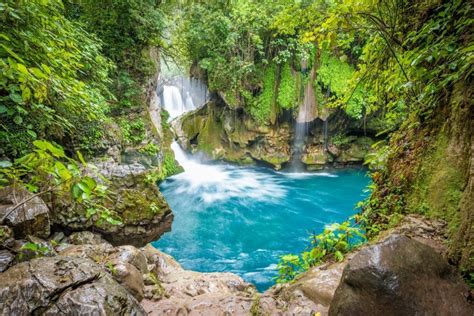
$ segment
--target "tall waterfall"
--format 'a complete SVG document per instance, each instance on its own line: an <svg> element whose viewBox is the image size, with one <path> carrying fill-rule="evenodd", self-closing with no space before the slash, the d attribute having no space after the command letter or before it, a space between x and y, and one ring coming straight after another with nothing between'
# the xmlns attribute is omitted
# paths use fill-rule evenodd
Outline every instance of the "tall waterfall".
<svg viewBox="0 0 474 316"><path fill-rule="evenodd" d="M161 90L161 94L159 93L161 99L161 103L170 116L171 120L182 115L187 112L194 110L207 102L209 97L209 93L206 85L201 81L197 79L180 76L171 78L165 79L164 78L160 84L159 91Z"/></svg>

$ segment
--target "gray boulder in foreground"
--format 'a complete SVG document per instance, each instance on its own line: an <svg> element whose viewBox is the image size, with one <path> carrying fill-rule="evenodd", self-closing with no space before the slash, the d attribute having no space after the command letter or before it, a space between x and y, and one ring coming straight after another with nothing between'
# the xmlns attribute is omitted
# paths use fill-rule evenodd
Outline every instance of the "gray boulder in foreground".
<svg viewBox="0 0 474 316"><path fill-rule="evenodd" d="M124 288L115 281L95 263L88 259L69 257L58 256L34 259L14 266L2 274L0 280L0 315L28 315L32 314L51 315L145 315L144 311L136 299Z"/></svg>
<svg viewBox="0 0 474 316"><path fill-rule="evenodd" d="M461 280L454 268L449 265L443 257L432 248L410 238L400 235L392 235L381 243L362 249L345 267L341 281L336 291L329 310L329 315L382 315L386 316L395 315L454 315L458 316L469 315L474 315L473 306L468 303L464 295L469 292L467 285Z"/></svg>

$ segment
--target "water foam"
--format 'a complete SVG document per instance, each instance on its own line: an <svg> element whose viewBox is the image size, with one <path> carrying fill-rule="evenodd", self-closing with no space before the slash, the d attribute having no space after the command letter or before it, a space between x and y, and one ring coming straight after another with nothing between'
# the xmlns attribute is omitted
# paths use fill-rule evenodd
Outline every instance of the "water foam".
<svg viewBox="0 0 474 316"><path fill-rule="evenodd" d="M186 171L173 177L185 184L180 186L178 189L180 193L200 196L205 203L211 203L226 200L233 198L247 198L255 200L278 199L285 197L287 191L285 187L280 183L275 175L256 172L251 169L227 165L212 165L201 163L187 155L178 143L174 142L171 147L175 154L175 158Z"/></svg>

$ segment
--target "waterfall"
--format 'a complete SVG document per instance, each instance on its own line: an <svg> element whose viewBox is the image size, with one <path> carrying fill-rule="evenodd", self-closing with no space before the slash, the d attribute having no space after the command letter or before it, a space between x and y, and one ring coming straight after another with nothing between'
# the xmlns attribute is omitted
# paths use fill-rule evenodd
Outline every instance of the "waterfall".
<svg viewBox="0 0 474 316"><path fill-rule="evenodd" d="M163 79L160 84L158 91L161 91L161 102L164 108L170 114L170 121L190 111L194 110L203 105L208 101L209 95L206 85L200 80L181 76L177 76L172 78Z"/></svg>
<svg viewBox="0 0 474 316"><path fill-rule="evenodd" d="M165 110L167 110L170 116L170 119L173 119L181 115L185 112L185 108L179 88L175 86L163 85L163 103Z"/></svg>
<svg viewBox="0 0 474 316"><path fill-rule="evenodd" d="M327 118L323 120L323 133L324 149L327 153L328 149L328 118L326 117Z"/></svg>

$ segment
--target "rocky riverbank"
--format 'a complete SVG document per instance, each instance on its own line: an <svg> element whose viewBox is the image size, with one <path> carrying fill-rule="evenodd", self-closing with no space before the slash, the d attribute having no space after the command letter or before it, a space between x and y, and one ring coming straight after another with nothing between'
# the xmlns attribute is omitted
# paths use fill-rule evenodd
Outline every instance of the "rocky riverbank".
<svg viewBox="0 0 474 316"><path fill-rule="evenodd" d="M230 273L202 273L185 270L171 257L148 245L142 234L119 227L114 234L129 240L106 239L109 234L84 231L69 233L65 230L50 233L57 228L46 220L53 214L45 202L37 198L26 204L11 216L5 225L1 227L0 256L0 315L45 314L150 315L311 315L317 313L324 315L373 315L375 311L391 311L391 315L424 313L430 311L439 315L470 315L473 311L469 289L444 257L444 223L429 221L421 217L409 216L396 228L385 233L378 242L368 245L346 257L343 262L327 264L313 268L299 277L292 283L275 286L264 293L258 293L252 285L245 282L238 276ZM0 214L12 207L2 199ZM146 232L148 223L140 227Z"/></svg>

